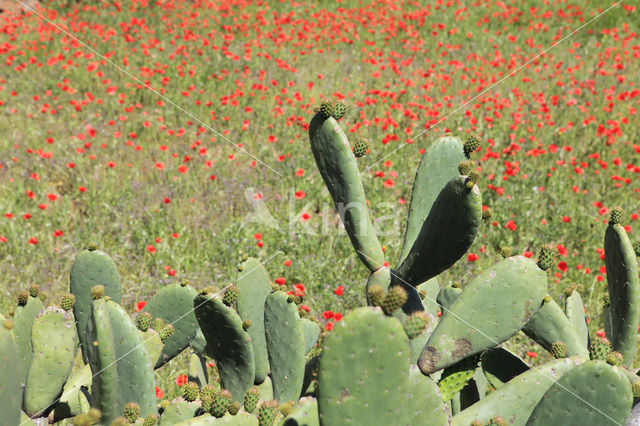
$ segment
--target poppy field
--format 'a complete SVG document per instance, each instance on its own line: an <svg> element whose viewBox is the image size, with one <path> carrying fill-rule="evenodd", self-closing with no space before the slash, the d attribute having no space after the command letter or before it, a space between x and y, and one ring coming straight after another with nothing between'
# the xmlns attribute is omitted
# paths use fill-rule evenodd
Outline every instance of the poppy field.
<svg viewBox="0 0 640 426"><path fill-rule="evenodd" d="M424 153L442 137L478 140L479 146L469 153L481 198L482 223L464 255L437 276L440 287L462 288L507 256L537 260L544 245L556 254L546 271L548 296L559 304L572 291L580 292L590 339L605 337L604 300L608 300L604 240L613 213L625 211L620 223L632 243L639 241L640 179L640 9L634 2L546 0L537 2L511 0L353 1L138 0L105 2L45 0L22 11L0 13L0 271L5 278L0 286L0 313L9 319L20 291L35 283L53 304L69 291L71 269L77 254L93 244L113 259L121 280L121 306L135 316L161 288L187 281L196 291L224 292L253 257L267 270L273 283L295 298L304 316L316 318L325 340L352 310L372 302L365 288L369 273L351 242L310 146L310 122L327 98L347 106L337 121L352 144L358 138L367 138L366 154L356 159L372 224L389 269L401 255L416 172ZM189 355L185 352L154 374L157 403L183 394L188 383ZM503 345L533 367L557 358L551 350L518 332ZM210 375L218 375L214 361L206 360ZM629 364L629 368L640 367L638 352Z"/></svg>

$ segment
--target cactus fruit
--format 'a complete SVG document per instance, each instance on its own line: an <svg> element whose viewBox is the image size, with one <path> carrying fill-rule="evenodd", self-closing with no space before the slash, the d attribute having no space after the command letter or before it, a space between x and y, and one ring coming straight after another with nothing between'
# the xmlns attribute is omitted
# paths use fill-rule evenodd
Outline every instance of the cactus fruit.
<svg viewBox="0 0 640 426"><path fill-rule="evenodd" d="M136 325L139 330L143 332L146 332L150 327L153 319L151 314L147 312L140 312L136 318Z"/></svg>
<svg viewBox="0 0 640 426"><path fill-rule="evenodd" d="M128 422L132 424L135 423L138 418L140 414L140 407L137 403L133 402L129 402L131 403L126 404L123 411L124 416L128 421Z"/></svg>
<svg viewBox="0 0 640 426"><path fill-rule="evenodd" d="M244 398L244 407L245 411L249 413L253 413L257 407L259 399L259 392L258 387L254 386L247 391Z"/></svg>
<svg viewBox="0 0 640 426"><path fill-rule="evenodd" d="M346 112L347 108L346 104L338 98L334 97L329 97L331 98L326 98L321 101L320 105L314 108L314 112L319 113L322 117L326 118L333 117L336 121L342 118Z"/></svg>
<svg viewBox="0 0 640 426"><path fill-rule="evenodd" d="M165 324L164 320L161 318L154 318L151 323L151 328L158 332L164 328Z"/></svg>
<svg viewBox="0 0 640 426"><path fill-rule="evenodd" d="M633 244L634 253L636 254L636 256L640 256L640 239Z"/></svg>
<svg viewBox="0 0 640 426"><path fill-rule="evenodd" d="M353 152L356 158L364 157L369 149L369 140L363 137L357 137L354 143L353 148Z"/></svg>
<svg viewBox="0 0 640 426"><path fill-rule="evenodd" d="M17 296L17 300L18 306L25 306L27 303L29 299L29 292L25 290L21 291L20 291Z"/></svg>
<svg viewBox="0 0 640 426"><path fill-rule="evenodd" d="M513 251L511 247L506 246L501 248L501 255L503 258L507 258L512 256L513 255Z"/></svg>
<svg viewBox="0 0 640 426"><path fill-rule="evenodd" d="M555 357L553 358L558 359L563 358L567 356L567 347L566 343L558 341L552 344L550 352Z"/></svg>
<svg viewBox="0 0 640 426"><path fill-rule="evenodd" d="M405 289L399 286L391 286L388 291L384 299L381 307L383 311L386 315L391 315L395 311L401 307L407 301L408 295Z"/></svg>
<svg viewBox="0 0 640 426"><path fill-rule="evenodd" d="M489 424L489 426L507 426L507 424L503 417L499 416L497 416L490 419Z"/></svg>
<svg viewBox="0 0 640 426"><path fill-rule="evenodd" d="M476 170L471 170L469 173L466 183L467 188L469 189L473 189L473 188L478 182L480 177L480 173Z"/></svg>
<svg viewBox="0 0 640 426"><path fill-rule="evenodd" d="M246 332L249 329L252 323L251 324L251 320L247 319L242 322L242 327Z"/></svg>
<svg viewBox="0 0 640 426"><path fill-rule="evenodd" d="M314 115L309 125L309 135L310 143L316 164L332 198L356 253L363 264L373 273L384 265L384 255L371 221L361 176L358 168L357 161L352 152L347 137L339 123L333 118L321 113Z"/></svg>
<svg viewBox="0 0 640 426"><path fill-rule="evenodd" d="M150 414L144 418L142 425L145 426L154 426L157 424L158 420L158 418L156 414Z"/></svg>
<svg viewBox="0 0 640 426"><path fill-rule="evenodd" d="M291 414L293 408L290 402L285 402L279 406L279 410L281 414L285 417Z"/></svg>
<svg viewBox="0 0 640 426"><path fill-rule="evenodd" d="M172 336L173 336L175 331L175 327L171 324L167 324L158 331L159 336L163 343L163 348L166 344L166 341Z"/></svg>
<svg viewBox="0 0 640 426"><path fill-rule="evenodd" d="M407 317L404 323L404 329L409 339L413 339L417 337L424 331L427 326L429 319L428 315L424 312L415 312Z"/></svg>
<svg viewBox="0 0 640 426"><path fill-rule="evenodd" d="M29 294L30 296L35 298L38 297L39 293L39 288L38 284L32 284L29 289Z"/></svg>
<svg viewBox="0 0 640 426"><path fill-rule="evenodd" d="M232 401L231 396L231 392L225 389L222 389L213 396L213 399L210 412L212 416L219 418L224 416L228 409Z"/></svg>
<svg viewBox="0 0 640 426"><path fill-rule="evenodd" d="M226 289L223 296L223 303L224 303L228 306L233 307L235 304L238 298L238 294L239 292L238 287L234 284L230 284Z"/></svg>
<svg viewBox="0 0 640 426"><path fill-rule="evenodd" d="M91 297L95 300L101 299L104 297L105 293L105 289L103 285L95 285L91 290Z"/></svg>
<svg viewBox="0 0 640 426"><path fill-rule="evenodd" d="M473 170L473 166L471 162L466 160L462 160L458 165L458 171L460 175L467 176Z"/></svg>
<svg viewBox="0 0 640 426"><path fill-rule="evenodd" d="M183 393L183 398L188 402L192 402L196 400L199 396L199 387L197 383L193 382L189 382L185 384L184 384L182 389Z"/></svg>
<svg viewBox="0 0 640 426"><path fill-rule="evenodd" d="M612 350L611 343L607 338L602 337L597 337L596 339L592 340L590 350L590 358L593 360L599 360L606 361L608 357Z"/></svg>
<svg viewBox="0 0 640 426"><path fill-rule="evenodd" d="M273 426L275 423L276 416L278 412L278 402L274 400L270 400L268 401L264 401L261 405L258 412L258 416L259 426Z"/></svg>
<svg viewBox="0 0 640 426"><path fill-rule="evenodd" d="M62 297L60 303L60 307L66 311L70 311L72 310L75 303L75 297L73 294L69 293L63 296Z"/></svg>
<svg viewBox="0 0 640 426"><path fill-rule="evenodd" d="M465 154L468 155L478 149L480 145L480 138L475 135L470 135L465 139L463 149Z"/></svg>
<svg viewBox="0 0 640 426"><path fill-rule="evenodd" d="M483 209L482 214L482 218L485 223L489 221L493 216L493 210L489 207L485 209Z"/></svg>
<svg viewBox="0 0 640 426"><path fill-rule="evenodd" d="M555 259L557 252L556 248L551 244L545 244L540 248L537 263L539 268L545 271L549 269L555 263Z"/></svg>
<svg viewBox="0 0 640 426"><path fill-rule="evenodd" d="M384 290L381 286L377 285L372 285L368 290L368 296L369 302L372 306L376 306L381 307L385 299L385 294Z"/></svg>
<svg viewBox="0 0 640 426"><path fill-rule="evenodd" d="M233 416L237 415L239 412L242 406L239 402L236 401L231 403L228 408L228 412Z"/></svg>
<svg viewBox="0 0 640 426"><path fill-rule="evenodd" d="M622 208L620 207L613 207L611 211L609 224L620 224L622 221L624 217L624 212Z"/></svg>

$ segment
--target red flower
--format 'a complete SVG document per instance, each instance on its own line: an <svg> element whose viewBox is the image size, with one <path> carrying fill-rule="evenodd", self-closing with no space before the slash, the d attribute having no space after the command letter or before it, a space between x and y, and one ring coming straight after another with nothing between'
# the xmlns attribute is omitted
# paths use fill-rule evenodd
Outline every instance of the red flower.
<svg viewBox="0 0 640 426"><path fill-rule="evenodd" d="M254 233L254 237L257 241L258 240L262 239L262 234L260 233L256 233L255 235Z"/></svg>
<svg viewBox="0 0 640 426"><path fill-rule="evenodd" d="M29 245L30 244L38 244L39 241L38 241L36 237L33 237L28 240Z"/></svg>
<svg viewBox="0 0 640 426"><path fill-rule="evenodd" d="M187 383L188 378L187 375L183 374L177 377L175 381L177 386L180 387Z"/></svg>
<svg viewBox="0 0 640 426"><path fill-rule="evenodd" d="M331 311L324 311L322 315L324 319L331 319L333 316L333 312Z"/></svg>
<svg viewBox="0 0 640 426"><path fill-rule="evenodd" d="M308 305L300 305L300 308L298 309L303 310L307 312L310 312L310 309Z"/></svg>
<svg viewBox="0 0 640 426"><path fill-rule="evenodd" d="M334 323L332 322L330 322L325 325L325 329L328 331L331 331L334 327Z"/></svg>
<svg viewBox="0 0 640 426"><path fill-rule="evenodd" d="M340 285L335 289L334 289L333 293L339 296L342 296L344 291L344 286Z"/></svg>
<svg viewBox="0 0 640 426"><path fill-rule="evenodd" d="M528 353L527 351L527 356L531 358L534 358L538 356L538 354L536 352L530 351Z"/></svg>
<svg viewBox="0 0 640 426"><path fill-rule="evenodd" d="M295 198L298 199L302 199L307 195L302 191L300 190L295 193Z"/></svg>
<svg viewBox="0 0 640 426"><path fill-rule="evenodd" d="M304 169L299 169L295 172L295 176L300 177L304 176Z"/></svg>
<svg viewBox="0 0 640 426"><path fill-rule="evenodd" d="M602 338L606 337L605 336L605 332L602 330L600 330L596 332L596 335Z"/></svg>
<svg viewBox="0 0 640 426"><path fill-rule="evenodd" d="M284 285L286 281L284 277L279 277L275 279L274 282L279 285Z"/></svg>
<svg viewBox="0 0 640 426"><path fill-rule="evenodd" d="M145 307L147 302L145 301L140 301L136 303L136 311L139 312Z"/></svg>
<svg viewBox="0 0 640 426"><path fill-rule="evenodd" d="M53 237L60 237L64 235L64 232L60 230L56 230L53 235L55 236Z"/></svg>
<svg viewBox="0 0 640 426"><path fill-rule="evenodd" d="M513 220L509 220L505 225L504 227L512 231L515 231L517 228L517 226Z"/></svg>
<svg viewBox="0 0 640 426"><path fill-rule="evenodd" d="M156 248L152 245L148 245L146 248L148 252L152 253L156 253Z"/></svg>
<svg viewBox="0 0 640 426"><path fill-rule="evenodd" d="M306 289L304 285L300 283L297 284L293 286L296 290L296 295L299 295L304 296Z"/></svg>
<svg viewBox="0 0 640 426"><path fill-rule="evenodd" d="M531 258L533 256L533 252L529 251L525 251L523 254L524 257Z"/></svg>
<svg viewBox="0 0 640 426"><path fill-rule="evenodd" d="M557 266L563 273L567 271L568 269L567 263L563 261L560 261Z"/></svg>
<svg viewBox="0 0 640 426"><path fill-rule="evenodd" d="M292 263L291 260L285 260L284 263L285 266L289 267L291 264Z"/></svg>
<svg viewBox="0 0 640 426"><path fill-rule="evenodd" d="M160 388L156 386L155 389L156 397L157 399L161 399L164 395L164 393Z"/></svg>
<svg viewBox="0 0 640 426"><path fill-rule="evenodd" d="M87 189L83 186L81 186L78 188L79 192L85 192L86 190Z"/></svg>
<svg viewBox="0 0 640 426"><path fill-rule="evenodd" d="M470 262L474 262L479 259L479 257L478 255L474 253L470 253L467 258L468 261Z"/></svg>
<svg viewBox="0 0 640 426"><path fill-rule="evenodd" d="M175 276L176 272L174 269L169 269L167 273L170 276Z"/></svg>
<svg viewBox="0 0 640 426"><path fill-rule="evenodd" d="M564 223L569 223L571 220L571 218L567 216L563 216L562 219Z"/></svg>
<svg viewBox="0 0 640 426"><path fill-rule="evenodd" d="M263 241L259 241L255 244L259 247L262 248L264 246L264 242Z"/></svg>
<svg viewBox="0 0 640 426"><path fill-rule="evenodd" d="M334 313L333 316L333 320L336 321L341 321L343 319L343 315L340 313Z"/></svg>

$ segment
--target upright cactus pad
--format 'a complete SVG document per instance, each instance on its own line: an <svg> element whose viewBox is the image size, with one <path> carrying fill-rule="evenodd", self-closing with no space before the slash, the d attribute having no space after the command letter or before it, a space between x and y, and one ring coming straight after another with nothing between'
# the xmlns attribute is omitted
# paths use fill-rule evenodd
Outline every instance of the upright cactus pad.
<svg viewBox="0 0 640 426"><path fill-rule="evenodd" d="M372 272L381 268L384 263L384 255L370 219L365 194L356 159L351 151L350 145L345 134L340 125L335 119L319 113L314 116L309 125L309 135L312 151L319 171L322 176L344 225L347 233L358 256L365 266Z"/></svg>
<svg viewBox="0 0 640 426"><path fill-rule="evenodd" d="M490 348L508 339L520 330L539 309L546 291L547 283L546 274L530 259L520 256L515 256L503 260L484 272L467 285L448 311L441 318L436 328L429 338L418 362L419 367L424 374L429 374L453 364L466 357ZM499 309L491 309L492 306L499 306Z"/></svg>
<svg viewBox="0 0 640 426"><path fill-rule="evenodd" d="M434 202L428 215L410 251L398 269L398 275L409 284L415 287L425 281L436 276L453 265L465 254L475 239L482 219L482 205L479 187L475 186L469 189L463 176L456 176L446 184Z"/></svg>
<svg viewBox="0 0 640 426"><path fill-rule="evenodd" d="M298 399L302 391L305 365L305 346L302 326L299 319L297 305L289 302L286 292L278 291L270 294L266 300L264 317L265 325L265 333L269 359L274 397L277 401L282 402Z"/></svg>
<svg viewBox="0 0 640 426"><path fill-rule="evenodd" d="M25 382L32 356L32 340L31 340L33 324L37 315L44 307L42 301L36 297L32 297L27 295L25 304L16 307L13 319L13 333L20 357L21 363L21 367L17 372L20 376L21 383Z"/></svg>
<svg viewBox="0 0 640 426"><path fill-rule="evenodd" d="M449 401L463 389L475 374L475 371L479 361L479 355L472 355L449 367L445 368L438 383L438 387L442 396L443 403Z"/></svg>
<svg viewBox="0 0 640 426"><path fill-rule="evenodd" d="M558 379L584 361L580 358L563 358L525 372L494 391L485 396L482 400L457 414L453 417L452 426L468 426L474 421L480 421L482 425L489 423L491 419L500 416L510 421L514 425L525 425L531 414L547 391Z"/></svg>
<svg viewBox="0 0 640 426"><path fill-rule="evenodd" d="M22 394L21 375L15 373L21 371L22 365L17 345L13 341L10 331L7 327L0 325L0 360L2 360L2 367L0 370L0 414L0 426L13 426L21 424L21 398Z"/></svg>
<svg viewBox="0 0 640 426"><path fill-rule="evenodd" d="M92 288L97 285L104 286L104 294L119 304L121 300L121 287L120 278L115 263L107 254L97 249L96 244L91 244L89 248L78 253L73 263L70 274L70 292L76 297L73 311L77 327L77 332L84 361L87 363L86 350L87 339L85 339L85 333L91 312L92 297L91 292Z"/></svg>
<svg viewBox="0 0 640 426"><path fill-rule="evenodd" d="M392 317L387 317L378 309L365 307L353 310L338 323L325 341L318 372L318 403L321 424L333 425L344 424L407 424L408 418L405 390L408 386L409 354L408 340L399 321Z"/></svg>
<svg viewBox="0 0 640 426"><path fill-rule="evenodd" d="M270 370L264 328L264 308L266 299L271 292L271 285L268 273L260 261L254 258L249 258L242 263L241 270L238 274L236 281L236 285L239 292L236 307L238 314L243 321L250 321L251 326L246 330L251 339L251 344L253 348L255 365L255 383L259 384L263 382Z"/></svg>
<svg viewBox="0 0 640 426"><path fill-rule="evenodd" d="M78 340L73 315L69 312L59 308L52 306L39 313L34 322L32 330L32 360L28 371L23 401L24 411L31 416L39 416L52 409L72 370L78 345Z"/></svg>
<svg viewBox="0 0 640 426"><path fill-rule="evenodd" d="M428 146L421 160L417 170L412 191L407 224L403 245L398 265L402 263L412 248L425 220L428 216L433 204L444 187L451 179L459 175L458 166L461 161L469 159L464 153L462 141L456 137L447 136L438 139Z"/></svg>
<svg viewBox="0 0 640 426"><path fill-rule="evenodd" d="M205 354L215 360L220 376L221 386L232 393L234 401L243 401L245 393L254 383L255 371L254 354L249 335L242 327L242 321L235 310L225 305L221 298L208 294L199 294L193 302L196 317L207 342Z"/></svg>
<svg viewBox="0 0 640 426"><path fill-rule="evenodd" d="M624 373L617 367L612 367L601 361L589 361L574 368L558 379L545 393L528 420L527 424L532 426L556 424L560 421L564 424L587 425L624 424L631 411L633 398L629 382Z"/></svg>
<svg viewBox="0 0 640 426"><path fill-rule="evenodd" d="M301 318L300 321L303 332L304 340L304 351L305 355L309 353L313 348L316 344L320 335L320 327L318 323L309 319L305 318Z"/></svg>
<svg viewBox="0 0 640 426"><path fill-rule="evenodd" d="M565 295L565 301L564 312L576 335L581 346L586 348L588 347L589 335L583 302L579 292L574 289L569 295Z"/></svg>
<svg viewBox="0 0 640 426"><path fill-rule="evenodd" d="M635 357L638 337L638 324L640 324L640 283L638 277L638 262L632 245L623 226L618 223L617 215L612 212L611 221L606 229L604 242L605 256L605 263L607 274L608 292L610 301L609 312L609 318L611 322L610 339L614 350L620 352L624 358L624 366L630 368Z"/></svg>
<svg viewBox="0 0 640 426"><path fill-rule="evenodd" d="M406 392L408 399L408 425L448 425L450 422L450 417L447 412L442 396L436 382L424 376L416 366L412 365L409 371L409 383Z"/></svg>
<svg viewBox="0 0 640 426"><path fill-rule="evenodd" d="M155 364L155 368L159 368L179 354L186 348L195 337L199 327L197 320L193 311L193 301L197 294L196 290L188 284L176 283L161 288L148 302L145 306L142 312L147 312L154 318L161 318L165 324L170 324L175 328L175 332L168 338L163 340L164 346L161 355Z"/></svg>

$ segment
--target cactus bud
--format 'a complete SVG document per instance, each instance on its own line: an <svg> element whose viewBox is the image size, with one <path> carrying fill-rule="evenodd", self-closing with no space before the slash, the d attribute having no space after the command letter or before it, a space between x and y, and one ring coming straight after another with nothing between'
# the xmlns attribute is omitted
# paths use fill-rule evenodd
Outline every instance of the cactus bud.
<svg viewBox="0 0 640 426"><path fill-rule="evenodd" d="M35 298L38 297L39 291L39 286L36 284L32 284L29 289L29 294L30 296Z"/></svg>
<svg viewBox="0 0 640 426"><path fill-rule="evenodd" d="M98 246L98 244L94 242L90 242L87 248L89 251L93 251L97 250Z"/></svg>
<svg viewBox="0 0 640 426"><path fill-rule="evenodd" d="M604 293L602 296L602 302L604 306L609 306L610 304L610 297L608 293Z"/></svg>
<svg viewBox="0 0 640 426"><path fill-rule="evenodd" d="M418 293L420 298L422 299L420 300L424 300L425 299L427 295L427 291L423 289L421 289Z"/></svg>
<svg viewBox="0 0 640 426"><path fill-rule="evenodd" d="M382 304L384 300L385 295L384 294L384 290L381 286L377 285L372 285L368 290L368 295L370 303L374 306L382 306Z"/></svg>
<svg viewBox="0 0 640 426"><path fill-rule="evenodd" d="M152 319L152 315L148 312L141 312L136 318L136 324L137 328L143 332L147 331L151 325Z"/></svg>
<svg viewBox="0 0 640 426"><path fill-rule="evenodd" d="M276 292L280 290L280 286L277 284L272 284L272 292Z"/></svg>
<svg viewBox="0 0 640 426"><path fill-rule="evenodd" d="M261 405L258 414L259 426L271 426L274 424L276 416L278 409L278 402L274 400L270 400L268 401L264 401Z"/></svg>
<svg viewBox="0 0 640 426"><path fill-rule="evenodd" d="M427 325L428 321L428 317L426 313L422 311L418 311L408 316L404 323L404 329L409 339L413 339L419 336L425 329Z"/></svg>
<svg viewBox="0 0 640 426"><path fill-rule="evenodd" d="M252 324L250 319L247 319L242 322L242 328L246 331L248 330L251 325Z"/></svg>
<svg viewBox="0 0 640 426"><path fill-rule="evenodd" d="M624 212L622 208L620 207L615 207L611 209L610 219L610 223L615 225L616 224L620 224L622 221L624 217Z"/></svg>
<svg viewBox="0 0 640 426"><path fill-rule="evenodd" d="M406 301L408 297L406 290L399 286L391 286L386 295L382 304L382 310L386 315L390 315L396 310L403 306Z"/></svg>
<svg viewBox="0 0 640 426"><path fill-rule="evenodd" d="M180 287L184 287L188 285L189 285L189 280L185 279L183 279L180 284L182 286Z"/></svg>
<svg viewBox="0 0 640 426"><path fill-rule="evenodd" d="M129 402L131 403L126 404L124 408L124 416L129 423L135 423L140 413L140 407L137 403L133 402Z"/></svg>
<svg viewBox="0 0 640 426"><path fill-rule="evenodd" d="M44 303L46 302L48 298L48 294L45 292L40 291L38 295L38 298Z"/></svg>
<svg viewBox="0 0 640 426"><path fill-rule="evenodd" d="M513 251L511 247L506 246L501 248L501 255L503 258L507 258L512 256L513 255Z"/></svg>
<svg viewBox="0 0 640 426"><path fill-rule="evenodd" d="M475 135L468 135L464 142L463 148L465 155L469 156L470 153L476 151L480 145L480 139Z"/></svg>
<svg viewBox="0 0 640 426"><path fill-rule="evenodd" d="M223 303L228 306L233 307L238 298L239 292L238 287L234 284L230 284L232 285L228 286L224 293L223 299Z"/></svg>
<svg viewBox="0 0 640 426"><path fill-rule="evenodd" d="M640 239L633 244L633 248L636 256L640 256Z"/></svg>
<svg viewBox="0 0 640 426"><path fill-rule="evenodd" d="M18 293L17 297L18 305L21 306L25 306L27 303L29 298L29 294L28 291L25 290Z"/></svg>
<svg viewBox="0 0 640 426"><path fill-rule="evenodd" d="M160 337L162 342L166 341L168 338L172 336L175 330L174 326L172 324L168 324L158 331L159 337Z"/></svg>
<svg viewBox="0 0 640 426"><path fill-rule="evenodd" d="M279 408L280 411L282 415L286 417L286 416L290 415L293 410L293 408L291 402L286 402L282 404L281 404Z"/></svg>
<svg viewBox="0 0 640 426"><path fill-rule="evenodd" d="M472 189L477 182L478 182L480 177L480 173L476 170L471 170L468 175L467 184L468 189Z"/></svg>
<svg viewBox="0 0 640 426"><path fill-rule="evenodd" d="M493 214L493 210L489 207L485 208L487 209L483 209L482 214L482 219L486 222L487 222L492 218Z"/></svg>
<svg viewBox="0 0 640 426"><path fill-rule="evenodd" d="M229 405L228 410L229 414L230 414L233 416L237 415L241 408L241 404L238 402L234 402Z"/></svg>
<svg viewBox="0 0 640 426"><path fill-rule="evenodd" d="M464 160L459 163L458 168L459 174L462 175L467 176L472 169L473 167L470 161Z"/></svg>
<svg viewBox="0 0 640 426"><path fill-rule="evenodd" d="M256 409L259 398L259 392L258 387L254 386L248 390L245 394L244 401L244 409L249 413L253 413Z"/></svg>
<svg viewBox="0 0 640 426"><path fill-rule="evenodd" d="M127 426L130 424L128 420L124 417L118 417L111 422L111 426Z"/></svg>
<svg viewBox="0 0 640 426"><path fill-rule="evenodd" d="M151 328L159 332L163 327L164 329L164 321L160 318L155 318L151 323Z"/></svg>
<svg viewBox="0 0 640 426"><path fill-rule="evenodd" d="M73 294L69 293L61 297L60 307L66 311L70 311L72 310L75 303L75 297Z"/></svg>
<svg viewBox="0 0 640 426"><path fill-rule="evenodd" d="M566 343L562 342L559 341L552 344L550 353L557 359L564 358L567 356L567 347Z"/></svg>
<svg viewBox="0 0 640 426"><path fill-rule="evenodd" d="M555 263L556 249L553 245L549 244L544 244L541 248L539 252L538 260L537 264L540 269L545 271L551 267Z"/></svg>
<svg viewBox="0 0 640 426"><path fill-rule="evenodd" d="M158 418L156 414L150 414L144 418L143 422L143 426L154 426L157 424Z"/></svg>
<svg viewBox="0 0 640 426"><path fill-rule="evenodd" d="M3 322L3 326L6 330L10 330L12 329L14 325L14 321L12 319L8 319Z"/></svg>
<svg viewBox="0 0 640 426"><path fill-rule="evenodd" d="M93 299L96 300L102 299L104 296L104 290L105 292L104 286L100 285L95 285L91 290L91 294Z"/></svg>
<svg viewBox="0 0 640 426"><path fill-rule="evenodd" d="M490 419L489 425L492 426L506 426L507 424L503 418L499 416L497 416Z"/></svg>
<svg viewBox="0 0 640 426"><path fill-rule="evenodd" d="M183 387L183 398L188 402L192 402L196 400L198 398L199 394L199 387L197 383L193 382L187 382Z"/></svg>
<svg viewBox="0 0 640 426"><path fill-rule="evenodd" d="M452 283L452 287L455 288L461 288L461 283L458 281L453 281Z"/></svg>
<svg viewBox="0 0 640 426"><path fill-rule="evenodd" d="M90 422L94 423L98 423L102 416L101 412L97 408L93 407L89 409L89 410L86 414Z"/></svg>
<svg viewBox="0 0 640 426"><path fill-rule="evenodd" d="M335 97L327 98L323 99L318 107L314 108L314 112L321 114L323 117L327 118L332 117L337 120L343 117L346 112L347 108L346 104L342 101Z"/></svg>
<svg viewBox="0 0 640 426"><path fill-rule="evenodd" d="M551 301L551 297L549 295L545 295L543 298L543 303L550 303Z"/></svg>
<svg viewBox="0 0 640 426"><path fill-rule="evenodd" d="M353 152L355 157L358 158L362 157L366 154L369 149L369 142L366 138L362 137L358 137L355 141L353 148Z"/></svg>
<svg viewBox="0 0 640 426"><path fill-rule="evenodd" d="M606 361L608 357L612 350L611 343L607 338L602 338L598 337L591 342L590 353L590 358L593 360L599 360Z"/></svg>

